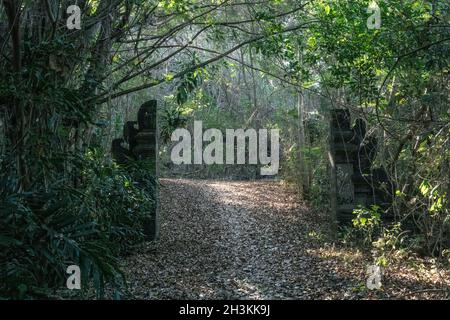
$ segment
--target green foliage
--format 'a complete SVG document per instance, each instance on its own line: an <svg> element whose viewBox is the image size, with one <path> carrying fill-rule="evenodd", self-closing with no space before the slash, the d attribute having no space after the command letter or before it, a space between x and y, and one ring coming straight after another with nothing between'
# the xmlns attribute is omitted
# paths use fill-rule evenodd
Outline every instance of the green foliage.
<svg viewBox="0 0 450 320"><path fill-rule="evenodd" d="M178 128L182 128L186 126L187 119L182 113L181 109L177 107L169 108L164 109L163 114L160 118L160 135L162 143L168 143L170 140L172 132Z"/></svg>
<svg viewBox="0 0 450 320"><path fill-rule="evenodd" d="M129 176L112 163L105 162L103 155L96 150L92 150L82 159L84 164L83 175L84 181L83 186L75 189L62 180L49 186L44 190L35 190L31 192L18 191L17 180L7 175L1 176L0 211L0 279L0 297L11 298L26 298L55 297L55 289L64 289L67 276L66 269L70 264L80 265L82 278L82 289L87 290L91 282L99 298L103 295L106 283L113 285L119 292L124 289L124 278L118 264L118 255L123 253L133 245L143 240L142 221L154 202L152 190L155 181L137 165Z"/></svg>
<svg viewBox="0 0 450 320"><path fill-rule="evenodd" d="M201 83L203 79L206 75L205 69L198 69L191 71L187 72L180 80L178 85L176 89L176 100L179 105L182 105L188 101L189 96ZM191 65L199 64L198 56L194 55L191 62L184 67L188 68Z"/></svg>
<svg viewBox="0 0 450 320"><path fill-rule="evenodd" d="M373 248L372 252L374 256L376 264L381 266L386 267L389 262L394 259L403 258L407 255L410 250L405 243L405 235L406 233L402 231L401 223L395 223L387 227L383 227L383 231L379 237L376 241L372 243Z"/></svg>
<svg viewBox="0 0 450 320"><path fill-rule="evenodd" d="M373 205L369 209L360 207L352 212L356 216L352 220L353 227L360 233L365 244L371 243L375 232L379 231L378 228L380 227L381 219L381 210L379 206Z"/></svg>

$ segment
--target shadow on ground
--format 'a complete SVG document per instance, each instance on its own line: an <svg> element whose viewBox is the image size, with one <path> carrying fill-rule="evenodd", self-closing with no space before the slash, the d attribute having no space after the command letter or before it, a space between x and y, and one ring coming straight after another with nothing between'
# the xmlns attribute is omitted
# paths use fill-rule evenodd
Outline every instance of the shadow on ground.
<svg viewBox="0 0 450 320"><path fill-rule="evenodd" d="M142 299L335 299L396 298L407 297L408 292L436 287L437 283L426 279L410 279L394 274L386 275L385 291L369 292L365 287L367 265L370 261L358 252L345 251L324 243L321 238L326 227L317 214L301 203L294 192L278 182L262 181L226 181L163 179L161 191L161 209L162 213L161 240L156 244L148 244L142 251L127 258L125 267L132 297Z"/></svg>

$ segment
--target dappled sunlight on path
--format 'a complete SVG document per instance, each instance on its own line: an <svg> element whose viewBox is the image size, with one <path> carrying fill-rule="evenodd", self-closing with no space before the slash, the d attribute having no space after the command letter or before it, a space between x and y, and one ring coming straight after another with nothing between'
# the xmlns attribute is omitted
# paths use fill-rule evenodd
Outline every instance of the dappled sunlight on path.
<svg viewBox="0 0 450 320"><path fill-rule="evenodd" d="M223 181L162 179L161 198L162 215L161 238L157 244L147 244L138 254L128 257L125 267L131 293L135 298L148 299L334 299L371 298L375 295L365 289L365 268L370 261L357 252L339 249L322 241L324 225L317 215L300 202L294 192L278 182L266 181ZM424 281L423 285L428 288L432 283Z"/></svg>

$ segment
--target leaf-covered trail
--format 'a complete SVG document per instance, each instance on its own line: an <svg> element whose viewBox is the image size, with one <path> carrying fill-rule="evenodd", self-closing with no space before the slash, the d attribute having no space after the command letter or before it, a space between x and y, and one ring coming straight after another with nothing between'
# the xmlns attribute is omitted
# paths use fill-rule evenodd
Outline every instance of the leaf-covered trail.
<svg viewBox="0 0 450 320"><path fill-rule="evenodd" d="M316 296L317 281L321 281L323 275L314 273L312 257L304 253L307 225L306 216L301 213L308 209L300 206L297 202L294 194L286 192L277 182L245 182L186 180L163 180L161 205L163 213L160 244L154 253L150 252L143 257L135 256L134 260L137 280L145 281L142 285L148 291L141 294L145 298L248 298L252 299L271 298L292 298ZM148 268L140 267L143 258Z"/></svg>
<svg viewBox="0 0 450 320"><path fill-rule="evenodd" d="M319 247L320 221L309 209L298 202L296 195L278 182L248 182L162 179L161 204L162 220L160 241L127 258L126 271L131 293L135 298L148 299L322 299L363 298L370 294L364 289L365 265L357 254L336 253L334 249ZM399 296L406 286L400 279ZM395 278L393 284L391 291L395 291Z"/></svg>

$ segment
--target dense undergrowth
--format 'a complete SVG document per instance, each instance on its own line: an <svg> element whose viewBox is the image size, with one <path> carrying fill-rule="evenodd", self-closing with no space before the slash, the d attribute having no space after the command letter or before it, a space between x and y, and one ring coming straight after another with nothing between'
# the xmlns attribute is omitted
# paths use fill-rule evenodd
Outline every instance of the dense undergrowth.
<svg viewBox="0 0 450 320"><path fill-rule="evenodd" d="M25 192L18 190L17 181L6 174L1 176L0 211L0 276L3 280L0 284L0 298L41 298L56 297L57 289L65 289L67 276L66 270L69 265L80 265L82 287L94 289L98 297L102 297L106 283L114 288L118 297L125 288L125 280L119 266L119 256L144 239L143 230L143 221L155 202L153 189L155 181L143 164L135 164L125 170L105 159L104 155L97 150L90 150L80 162L81 183L77 188L72 187L63 179L42 189Z"/></svg>

